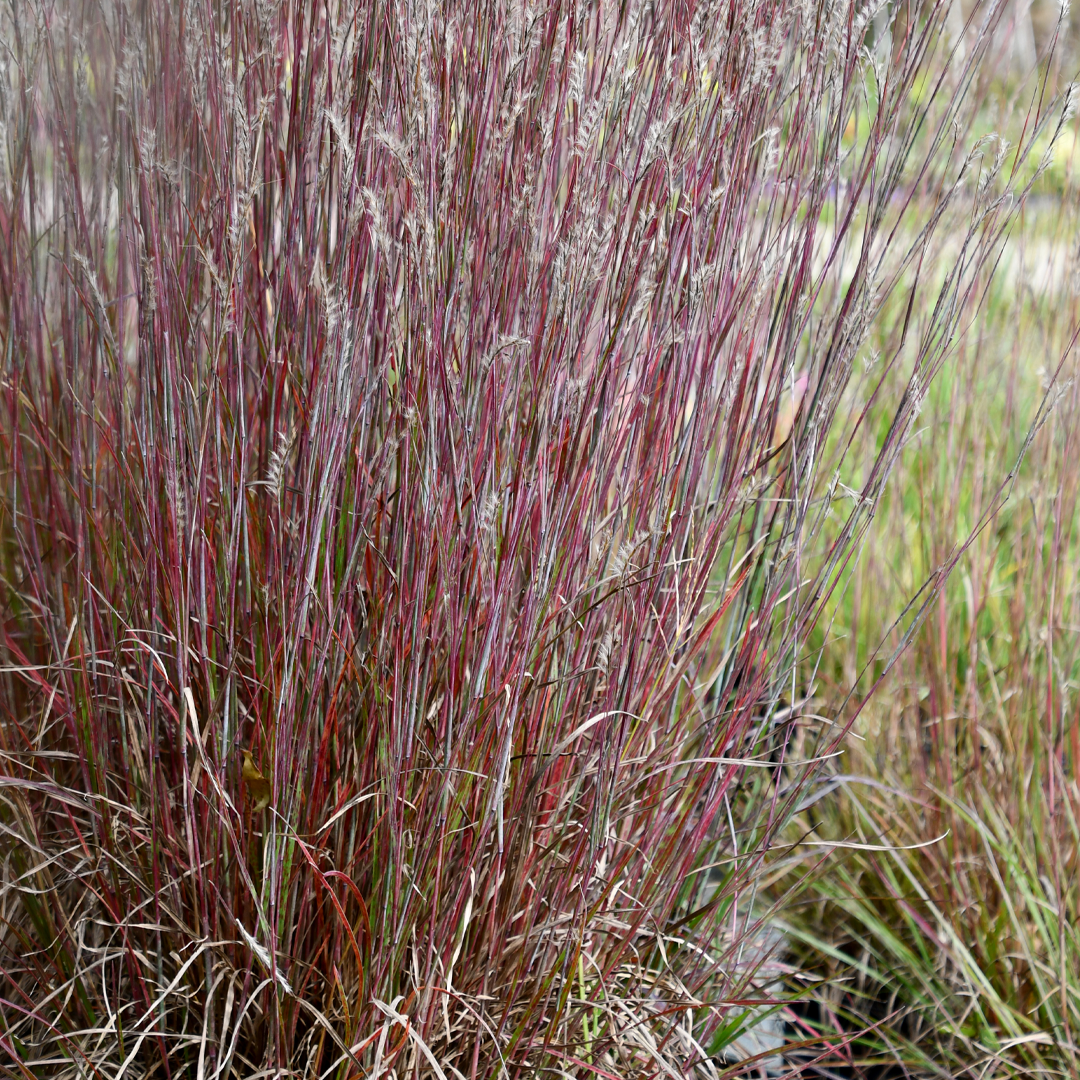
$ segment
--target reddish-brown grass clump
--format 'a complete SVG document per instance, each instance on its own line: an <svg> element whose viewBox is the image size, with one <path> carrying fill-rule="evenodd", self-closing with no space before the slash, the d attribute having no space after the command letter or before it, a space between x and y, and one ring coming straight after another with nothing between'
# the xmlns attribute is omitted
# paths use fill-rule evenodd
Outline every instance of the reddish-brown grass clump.
<svg viewBox="0 0 1080 1080"><path fill-rule="evenodd" d="M4 148L0 225L0 653L0 842L5 868L0 915L0 1068L19 1077L713 1076L761 991L740 945L761 861L807 770L788 768L777 710L795 703L794 664L899 452L1004 222L1008 204L983 186L952 264L926 294L920 258L949 201L979 180L963 105L988 34L975 11L962 54L941 32L945 8L925 5L885 44L876 10L849 2L389 3L34 3L5 8ZM844 393L870 324L899 283L911 294L901 345L917 342L909 381L855 500L837 494ZM895 227L918 205L933 207L923 234ZM826 515L841 522L824 550L809 547Z"/></svg>

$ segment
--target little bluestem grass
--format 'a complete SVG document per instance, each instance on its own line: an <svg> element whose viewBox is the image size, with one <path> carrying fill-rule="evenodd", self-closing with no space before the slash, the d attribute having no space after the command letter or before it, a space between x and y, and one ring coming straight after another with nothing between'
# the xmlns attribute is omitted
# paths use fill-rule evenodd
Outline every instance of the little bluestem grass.
<svg viewBox="0 0 1080 1080"><path fill-rule="evenodd" d="M922 273L946 210L978 183L982 151L963 131L995 16L976 7L960 55L939 3L908 13L883 43L870 6L806 2L544 4L53 4L36 1L6 9L0 261L0 574L2 1068L13 1077L717 1076L752 1007L768 997L745 953L765 854L841 729L825 727L812 761L794 760L776 716L805 695L797 666L949 351L998 253L1019 186L987 182L938 274ZM837 450L865 421L843 396L870 329L900 289L909 314L885 370L908 366L857 500L837 498Z"/></svg>

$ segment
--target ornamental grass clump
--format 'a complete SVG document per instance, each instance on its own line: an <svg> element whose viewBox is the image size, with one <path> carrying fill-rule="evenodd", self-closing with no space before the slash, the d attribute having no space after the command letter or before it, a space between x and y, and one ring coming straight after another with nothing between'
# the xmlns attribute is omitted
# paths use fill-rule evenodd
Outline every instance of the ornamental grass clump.
<svg viewBox="0 0 1080 1080"><path fill-rule="evenodd" d="M998 248L1020 185L981 167L967 100L993 32L994 9L976 8L959 37L944 34L945 7L925 4L891 26L879 9L846 2L515 4L425 3L53 4L34 1L5 9L0 246L1 850L0 1067L19 1077L714 1076L765 993L743 939L759 931L755 894L763 857L818 759L837 750L835 727L800 761L785 739L800 699L796 664ZM863 422L842 396L869 329L898 285L905 289L904 379L856 499L839 494L842 436ZM940 273L923 275L922 260L950 204L978 193Z"/></svg>

